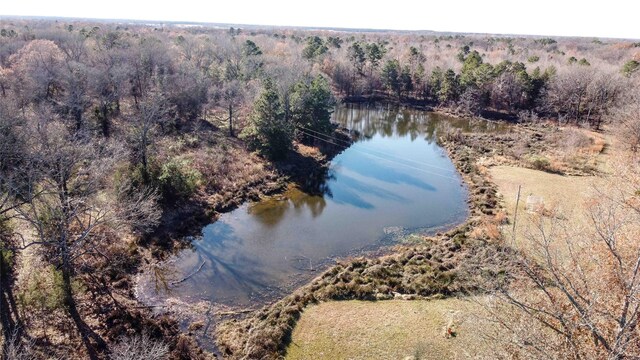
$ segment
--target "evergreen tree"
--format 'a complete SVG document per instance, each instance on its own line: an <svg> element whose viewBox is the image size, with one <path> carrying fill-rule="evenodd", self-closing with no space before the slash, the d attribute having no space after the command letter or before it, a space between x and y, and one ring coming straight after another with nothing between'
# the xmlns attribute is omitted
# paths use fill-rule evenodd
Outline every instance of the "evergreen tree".
<svg viewBox="0 0 640 360"><path fill-rule="evenodd" d="M442 86L443 75L442 69L438 66L433 70L429 79L430 96L435 100L439 100L438 94L440 93Z"/></svg>
<svg viewBox="0 0 640 360"><path fill-rule="evenodd" d="M388 90L392 92L399 98L401 95L402 87L400 77L400 65L398 60L388 60L385 64L382 69L381 75L382 81L385 86Z"/></svg>
<svg viewBox="0 0 640 360"><path fill-rule="evenodd" d="M633 60L629 60L631 61L626 62L623 67L622 72L626 77L629 77L640 68L640 62Z"/></svg>
<svg viewBox="0 0 640 360"><path fill-rule="evenodd" d="M369 62L372 70L377 68L379 64L381 59L383 58L387 51L383 43L371 43L366 45L366 51L367 59Z"/></svg>
<svg viewBox="0 0 640 360"><path fill-rule="evenodd" d="M360 75L364 75L363 71L366 60L367 59L365 51L361 43L359 42L354 42L348 49L348 57L356 70Z"/></svg>
<svg viewBox="0 0 640 360"><path fill-rule="evenodd" d="M319 75L310 81L302 81L295 85L291 98L292 109L291 113L294 124L301 127L301 132L311 133L318 132L328 134L331 132L332 128L330 120L335 101L328 83L324 77Z"/></svg>
<svg viewBox="0 0 640 360"><path fill-rule="evenodd" d="M261 94L254 104L253 113L251 117L251 124L242 132L241 137L247 139L250 146L264 155L273 159L280 159L286 157L287 153L292 148L293 130L292 124L286 121L277 88L272 79L268 78L264 81L264 88Z"/></svg>
<svg viewBox="0 0 640 360"><path fill-rule="evenodd" d="M326 46L321 38L317 36L307 38L307 44L303 50L302 54L304 58L309 59L313 59L327 52L329 48Z"/></svg>
<svg viewBox="0 0 640 360"><path fill-rule="evenodd" d="M441 88L438 94L438 98L441 103L448 103L456 101L459 94L459 78L452 69L448 69L444 74L442 78Z"/></svg>
<svg viewBox="0 0 640 360"><path fill-rule="evenodd" d="M250 40L246 40L242 50L243 54L243 56L247 57L250 56L257 56L262 55L262 52L260 48L254 42Z"/></svg>
<svg viewBox="0 0 640 360"><path fill-rule="evenodd" d="M409 93L413 91L414 90L413 77L412 79L410 68L406 65L405 65L402 70L402 71L400 75L400 81L403 94L404 93Z"/></svg>
<svg viewBox="0 0 640 360"><path fill-rule="evenodd" d="M482 58L478 52L474 50L474 51L468 54L464 59L463 63L463 67L460 76L460 85L464 88L471 86L478 86L477 81L477 76L476 72L480 67L483 63Z"/></svg>

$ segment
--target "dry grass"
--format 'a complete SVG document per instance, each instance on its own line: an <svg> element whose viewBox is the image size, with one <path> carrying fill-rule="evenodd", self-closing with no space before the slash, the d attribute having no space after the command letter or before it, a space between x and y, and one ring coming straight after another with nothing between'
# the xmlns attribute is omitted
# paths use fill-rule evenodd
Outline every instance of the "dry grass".
<svg viewBox="0 0 640 360"><path fill-rule="evenodd" d="M411 301L395 300L375 302L359 301L350 301L328 302L306 308L293 333L292 343L288 348L286 359L404 359L409 356L418 359L453 359L485 354L490 350L477 328L476 314L482 311L482 307L474 302L454 298L425 301L421 300ZM456 336L446 336L448 327Z"/></svg>
<svg viewBox="0 0 640 360"><path fill-rule="evenodd" d="M565 221L571 221L575 224L584 225L589 221L584 209L584 205L593 194L593 189L600 178L585 176L566 176L530 169L508 166L497 166L491 168L489 172L502 197L503 206L506 210L509 221L508 225L502 226L507 242L513 238L512 226L514 218L518 186L521 186L520 200L518 204L515 240L517 246L523 245L522 241L526 238L526 234L531 232L532 220L539 215L553 209L561 212ZM527 210L527 200L529 196L541 198L543 207L537 211Z"/></svg>

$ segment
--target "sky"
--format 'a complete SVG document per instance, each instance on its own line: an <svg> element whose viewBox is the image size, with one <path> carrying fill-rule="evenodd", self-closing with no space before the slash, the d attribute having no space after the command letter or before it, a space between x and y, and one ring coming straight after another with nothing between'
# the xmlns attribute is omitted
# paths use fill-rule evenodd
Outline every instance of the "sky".
<svg viewBox="0 0 640 360"><path fill-rule="evenodd" d="M440 0L436 2L427 0L319 0L315 1L273 0L239 0L209 1L187 0L165 1L113 0L100 1L72 0L3 0L0 9L0 15L78 17L89 18L203 22L237 24L272 25L409 30L425 30L503 34L515 34L626 38L640 39L640 0L569 0L538 0L523 2L515 0Z"/></svg>

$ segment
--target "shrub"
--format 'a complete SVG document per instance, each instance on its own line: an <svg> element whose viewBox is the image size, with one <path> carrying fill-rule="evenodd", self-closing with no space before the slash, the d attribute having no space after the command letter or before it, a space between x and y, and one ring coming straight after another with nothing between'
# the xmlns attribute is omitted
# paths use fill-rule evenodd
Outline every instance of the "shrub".
<svg viewBox="0 0 640 360"><path fill-rule="evenodd" d="M38 311L46 311L50 312L58 309L62 309L64 305L64 297L62 285L62 274L51 266L43 269L44 270L30 272L25 282L25 286L23 286L18 294L18 300L23 307ZM78 281L73 281L74 292L80 292L82 287Z"/></svg>
<svg viewBox="0 0 640 360"><path fill-rule="evenodd" d="M537 170L547 171L550 167L550 162L547 158L540 156L534 156L530 159L530 163L533 168Z"/></svg>
<svg viewBox="0 0 640 360"><path fill-rule="evenodd" d="M112 348L111 358L114 360L123 360L142 359L155 360L166 359L169 353L169 349L168 345L160 341L154 340L145 334L129 337L122 337L118 343Z"/></svg>
<svg viewBox="0 0 640 360"><path fill-rule="evenodd" d="M536 55L535 55L528 57L528 62L533 63L538 62L540 59L540 57Z"/></svg>
<svg viewBox="0 0 640 360"><path fill-rule="evenodd" d="M626 62L623 67L622 70L623 75L627 77L629 77L640 68L640 62L633 60L629 60L631 61Z"/></svg>
<svg viewBox="0 0 640 360"><path fill-rule="evenodd" d="M202 183L202 175L198 170L193 168L189 160L177 158L173 158L161 167L159 175L157 179L160 188L164 199L181 198L187 198L194 194L195 192Z"/></svg>

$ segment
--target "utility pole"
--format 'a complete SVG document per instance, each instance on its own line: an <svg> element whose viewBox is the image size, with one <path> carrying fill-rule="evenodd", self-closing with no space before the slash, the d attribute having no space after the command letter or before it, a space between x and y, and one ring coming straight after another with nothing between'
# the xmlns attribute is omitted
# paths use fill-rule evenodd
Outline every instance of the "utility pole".
<svg viewBox="0 0 640 360"><path fill-rule="evenodd" d="M515 245L516 235L516 225L518 209L519 202L521 190L521 185L519 185L518 188L517 196L516 201L514 213L514 217L512 231L512 245Z"/></svg>

